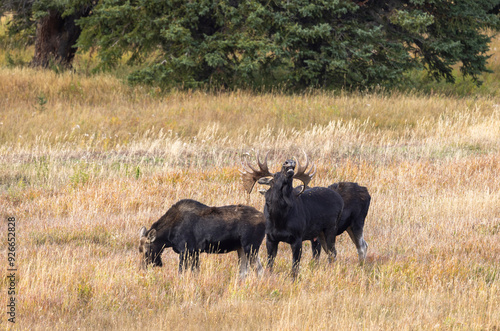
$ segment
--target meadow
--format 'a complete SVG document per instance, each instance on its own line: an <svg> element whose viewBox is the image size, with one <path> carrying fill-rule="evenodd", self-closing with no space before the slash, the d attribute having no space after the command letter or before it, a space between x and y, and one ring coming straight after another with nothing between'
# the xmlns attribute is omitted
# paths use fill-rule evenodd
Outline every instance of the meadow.
<svg viewBox="0 0 500 331"><path fill-rule="evenodd" d="M412 91L336 92L311 91L293 95L282 93L174 91L167 93L144 87L129 87L114 75L45 71L5 65L0 68L0 218L16 217L16 324L9 323L6 313L1 313L0 328L18 330L120 330L152 328L162 330L332 330L426 330L433 329L500 330L500 136L500 100L491 75L485 78L486 85L472 93L451 94L450 87L432 92ZM236 252L224 255L202 255L200 273L177 275L178 256L169 249L163 256L164 267L139 272L139 227L149 226L180 198L192 198L209 205L247 204L263 210L264 198L255 191L248 196L243 189L238 170L244 157L254 159L256 151L270 152L269 165L274 172L286 158L306 152L318 170L310 186L326 186L339 181L353 181L367 187L373 199L365 224L365 238L369 246L366 264L359 266L355 247L346 233L337 238L338 261L329 266L324 253L318 266L312 263L309 242L305 244L299 279L293 283L290 276L291 254L289 246L281 243L273 274L238 279ZM2 246L0 260L3 275L7 267L7 222L2 222ZM0 301L6 312L8 281L5 277L0 284ZM490 61L500 69L497 52ZM265 263L265 242L259 256Z"/></svg>

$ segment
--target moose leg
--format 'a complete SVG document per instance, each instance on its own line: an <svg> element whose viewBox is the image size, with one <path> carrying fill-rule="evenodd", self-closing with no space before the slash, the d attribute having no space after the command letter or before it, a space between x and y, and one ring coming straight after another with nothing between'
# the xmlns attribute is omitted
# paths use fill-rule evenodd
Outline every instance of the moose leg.
<svg viewBox="0 0 500 331"><path fill-rule="evenodd" d="M254 252L256 253L252 254L251 261L253 260L252 265L255 265L256 263L256 272L258 276L261 276L263 273L263 269L262 265L258 256L258 252Z"/></svg>
<svg viewBox="0 0 500 331"><path fill-rule="evenodd" d="M185 271L186 257L186 251L181 251L179 254L179 266L178 270L179 274L183 273L184 269Z"/></svg>
<svg viewBox="0 0 500 331"><path fill-rule="evenodd" d="M242 247L240 247L237 249L239 264L240 268L239 269L239 275L240 279L242 279L246 276L248 268L248 262L247 255Z"/></svg>
<svg viewBox="0 0 500 331"><path fill-rule="evenodd" d="M253 251L252 246L248 246L245 251L245 253L249 262L250 266L255 269L258 276L261 276L263 272L262 267L262 266L258 257L258 250L254 250Z"/></svg>
<svg viewBox="0 0 500 331"><path fill-rule="evenodd" d="M350 227L348 227L346 231L347 231L351 239L355 245L357 249L358 253L358 256L360 264L363 264L366 258L367 250L368 245L367 244L363 237L363 230L361 229L354 229Z"/></svg>
<svg viewBox="0 0 500 331"><path fill-rule="evenodd" d="M268 255L267 267L270 272L272 272L274 261L277 254L279 242L276 242L271 240L267 238L266 240L266 244Z"/></svg>
<svg viewBox="0 0 500 331"><path fill-rule="evenodd" d="M321 233L318 237L320 241L323 248L328 255L328 262L331 263L335 261L337 253L336 250L335 245L336 235L336 231L332 230L329 231L325 233Z"/></svg>
<svg viewBox="0 0 500 331"><path fill-rule="evenodd" d="M196 251L192 251L191 253L190 251L190 257L189 255L191 266L191 271L194 272L198 272L199 270L199 260L200 252Z"/></svg>
<svg viewBox="0 0 500 331"><path fill-rule="evenodd" d="M318 240L321 246L327 254L328 254L328 246L327 246L325 237L323 232L321 232L318 236Z"/></svg>
<svg viewBox="0 0 500 331"><path fill-rule="evenodd" d="M321 244L318 238L311 240L312 256L315 261L318 262L320 257L321 249Z"/></svg>
<svg viewBox="0 0 500 331"><path fill-rule="evenodd" d="M291 245L293 258L292 271L292 276L294 280L297 278L299 270L301 257L302 249L302 238L297 238Z"/></svg>
<svg viewBox="0 0 500 331"><path fill-rule="evenodd" d="M183 273L188 267L193 271L197 271L199 268L199 252L197 252L189 250L184 250L186 251L181 251L179 255L179 273Z"/></svg>

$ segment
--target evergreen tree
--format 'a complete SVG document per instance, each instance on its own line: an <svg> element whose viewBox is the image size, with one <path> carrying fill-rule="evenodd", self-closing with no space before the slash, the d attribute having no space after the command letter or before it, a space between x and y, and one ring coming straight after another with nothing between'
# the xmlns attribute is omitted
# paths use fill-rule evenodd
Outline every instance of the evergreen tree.
<svg viewBox="0 0 500 331"><path fill-rule="evenodd" d="M489 46L493 33L500 29L499 9L500 0L388 0L217 0L96 0L5 0L0 8L16 13L12 30L18 33L37 22L37 44L39 39L48 40L51 34L73 35L66 43L74 53L75 46L87 50L94 46L100 58L100 68L105 69L115 66L126 56L128 63L140 66L129 78L131 82L152 84L164 87L224 86L229 88L284 85L292 88L316 87L352 87L389 86L399 83L406 71L416 68L424 68L436 80L444 79L453 83L452 66L458 65L463 76L470 76L479 84L479 74L489 71L487 65ZM61 29L43 35L41 27L53 17ZM58 59L70 62L73 55L56 54L55 49L42 49L41 53L52 54ZM36 53L33 62L44 64L46 60L38 61ZM72 21L82 29L73 29ZM78 43L74 45L75 36L79 36Z"/></svg>
<svg viewBox="0 0 500 331"><path fill-rule="evenodd" d="M81 28L75 24L77 19L90 15L92 8L98 1L84 0L4 0L0 6L0 14L13 13L13 18L9 26L9 32L11 35L16 34L24 34L27 42L35 44L35 53L30 65L34 66L47 67L51 64L60 64L67 67L71 66L71 63L77 50L75 46L81 32Z"/></svg>

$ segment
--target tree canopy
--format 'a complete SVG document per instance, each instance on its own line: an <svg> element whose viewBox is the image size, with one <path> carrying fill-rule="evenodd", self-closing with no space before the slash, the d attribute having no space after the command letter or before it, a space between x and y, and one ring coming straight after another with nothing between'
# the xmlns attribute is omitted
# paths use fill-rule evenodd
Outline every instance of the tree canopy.
<svg viewBox="0 0 500 331"><path fill-rule="evenodd" d="M458 65L463 76L470 76L479 84L479 74L488 71L487 65L489 46L493 32L500 30L498 10L500 0L412 0L408 1L354 0L217 0L129 0L125 1L113 0L89 1L79 0L37 1L26 1L37 5L38 14L54 5L68 15L85 5L92 4L92 10L77 21L82 30L76 46L84 50L97 49L101 69L115 67L123 58L139 68L130 75L130 82L151 84L163 87L181 86L186 87L210 86L239 87L274 86L278 85L295 88L314 87L355 87L388 86L398 84L406 71L416 68L424 68L434 78L454 82L452 67Z"/></svg>

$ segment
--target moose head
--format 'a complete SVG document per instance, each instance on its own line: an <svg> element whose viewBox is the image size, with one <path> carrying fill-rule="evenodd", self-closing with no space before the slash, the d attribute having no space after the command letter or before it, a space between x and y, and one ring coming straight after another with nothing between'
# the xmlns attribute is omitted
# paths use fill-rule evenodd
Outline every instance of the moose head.
<svg viewBox="0 0 500 331"><path fill-rule="evenodd" d="M303 183L302 187L296 191L298 195L302 194L305 188L311 180L315 173L315 168L314 163L306 173L306 171L309 165L308 155L304 151L305 160L305 164L303 167L297 158L289 159L284 162L280 171L273 174L269 170L267 163L269 153L268 151L263 162L260 159L259 153L257 153L257 164L259 169L255 169L247 160L243 164L243 170L240 170L244 187L247 192L250 194L256 182L267 185L269 185L272 189L279 180L281 185L292 187L293 179L297 179Z"/></svg>
<svg viewBox="0 0 500 331"><path fill-rule="evenodd" d="M153 247L153 243L156 239L156 229L151 229L148 233L147 228L143 226L140 231L139 251L141 255L140 264L140 269L145 269L149 264L153 264L155 266L162 266L161 253L159 255Z"/></svg>

